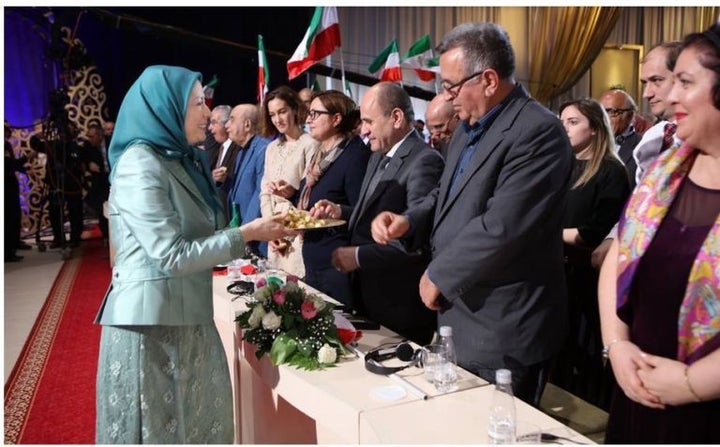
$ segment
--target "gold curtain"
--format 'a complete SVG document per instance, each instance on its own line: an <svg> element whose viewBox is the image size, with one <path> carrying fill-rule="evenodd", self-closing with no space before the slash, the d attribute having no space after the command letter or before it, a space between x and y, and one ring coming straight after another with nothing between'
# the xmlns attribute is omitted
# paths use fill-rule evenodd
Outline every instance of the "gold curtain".
<svg viewBox="0 0 720 447"><path fill-rule="evenodd" d="M530 92L540 103L547 103L553 98L573 86L589 68L601 50L621 13L620 7L530 7L529 20L529 28L533 31L530 45Z"/></svg>
<svg viewBox="0 0 720 447"><path fill-rule="evenodd" d="M706 29L718 19L719 7L666 7L664 8L651 8L644 17L643 39L646 45L651 46L659 42L674 40L682 40L686 34L696 32L700 32Z"/></svg>

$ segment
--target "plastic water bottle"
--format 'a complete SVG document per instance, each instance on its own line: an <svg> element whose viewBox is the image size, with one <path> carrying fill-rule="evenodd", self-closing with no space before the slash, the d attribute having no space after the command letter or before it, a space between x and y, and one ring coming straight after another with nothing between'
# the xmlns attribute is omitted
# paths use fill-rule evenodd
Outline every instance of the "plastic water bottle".
<svg viewBox="0 0 720 447"><path fill-rule="evenodd" d="M511 383L512 383L512 375L510 370L504 369L500 369L496 371L496 386L493 394L492 405L490 411L488 431L488 440L490 444L514 444L516 437L516 418L515 407Z"/></svg>
<svg viewBox="0 0 720 447"><path fill-rule="evenodd" d="M434 382L437 389L442 393L453 391L458 388L458 375L456 366L457 362L455 348L452 336L452 327L448 326L441 326L439 329L439 339L438 344L442 345L443 357L443 361L436 367L434 375Z"/></svg>

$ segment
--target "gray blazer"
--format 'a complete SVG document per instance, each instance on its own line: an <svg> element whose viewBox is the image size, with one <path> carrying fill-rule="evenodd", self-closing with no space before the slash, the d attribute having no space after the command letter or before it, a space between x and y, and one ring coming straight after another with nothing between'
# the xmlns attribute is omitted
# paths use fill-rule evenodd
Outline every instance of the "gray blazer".
<svg viewBox="0 0 720 447"><path fill-rule="evenodd" d="M468 138L467 132L459 127L451 140L446 167L441 178L439 188L419 207L408 212L415 226L417 237L430 236L433 259L428 268L428 274L448 302L438 317L438 325L452 325L459 364L476 372L506 367L528 366L551 358L561 347L567 308L563 266L562 219L573 159L569 142L558 118L531 98L519 85L513 95L482 138L453 194L448 196L451 180Z"/></svg>
<svg viewBox="0 0 720 447"><path fill-rule="evenodd" d="M109 210L112 241L117 250L112 275L112 282L95 321L104 325L185 325L213 323L212 289L212 267L216 264L240 257L244 251L244 243L238 229L227 229L215 232L217 226L225 226L224 218L218 213L219 222L189 175L178 160L164 157L147 145L137 144L127 149L115 163L109 203Z"/></svg>

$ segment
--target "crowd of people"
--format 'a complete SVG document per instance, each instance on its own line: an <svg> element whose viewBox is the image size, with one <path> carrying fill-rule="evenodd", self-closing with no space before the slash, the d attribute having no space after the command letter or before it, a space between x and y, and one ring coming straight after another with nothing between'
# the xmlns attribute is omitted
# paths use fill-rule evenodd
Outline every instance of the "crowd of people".
<svg viewBox="0 0 720 447"><path fill-rule="evenodd" d="M33 128L33 133L29 141L29 152L17 159L10 141L12 134L10 124L5 121L5 185L7 209L7 219L11 224L5 233L5 262L18 262L24 258L16 253L18 249L29 250L33 247L21 239L21 226L22 211L20 207L18 183L16 173L26 173L28 167L38 162L38 154L45 154L44 177L40 186L40 214L35 216L40 223L46 218L50 221L53 236L48 248L54 249L68 247L79 247L84 227L85 207L97 218L102 237L107 246L109 236L107 220L103 212L103 205L109 194L107 150L114 128L114 121L92 121L82 135L71 121L61 123L50 119L35 121ZM68 241L65 232L66 219L70 226L70 236Z"/></svg>
<svg viewBox="0 0 720 447"><path fill-rule="evenodd" d="M537 407L548 380L610 412L606 441L625 443L720 442L712 426L720 414L720 329L720 26L651 48L641 62L642 89L655 121L639 119L637 101L625 90L613 87L596 98L566 101L555 114L533 99L515 78L515 55L506 32L495 23L465 23L448 32L437 47L443 89L428 105L424 121L417 118L406 90L396 83L380 82L365 92L358 106L341 91L295 91L283 85L268 93L262 104L219 105L210 111L204 103L200 74L179 67L149 66L127 93L118 115L117 128L109 146L101 145L100 126L89 129L87 167L100 185L112 184L109 195L111 236L117 249L112 284L97 318L103 329L98 377L98 443L232 442L232 406L226 359L212 320L211 267L252 252L371 319L422 345L430 341L439 324L453 327L458 365L493 383L497 368L512 370L514 395ZM346 219L347 225L299 233L281 226L279 218L291 208L309 211L316 218Z"/></svg>

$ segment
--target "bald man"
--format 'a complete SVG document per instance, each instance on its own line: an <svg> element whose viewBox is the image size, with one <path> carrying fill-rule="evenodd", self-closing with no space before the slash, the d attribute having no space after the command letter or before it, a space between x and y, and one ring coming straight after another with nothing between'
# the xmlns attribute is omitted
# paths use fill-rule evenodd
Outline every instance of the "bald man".
<svg viewBox="0 0 720 447"><path fill-rule="evenodd" d="M432 147L437 149L445 159L446 158L448 146L451 138L458 124L459 120L453 109L452 102L446 99L444 93L440 93L433 98L428 105L425 116L427 129L430 133L430 142Z"/></svg>
<svg viewBox="0 0 720 447"><path fill-rule="evenodd" d="M641 135L637 133L632 125L637 108L635 102L631 96L623 90L617 89L613 89L603 93L599 100L600 103L608 114L614 135L617 148L617 153L625 165L627 171L631 182L631 188L635 188L635 172L637 168L637 164L633 157L633 151L635 147L641 139Z"/></svg>
<svg viewBox="0 0 720 447"><path fill-rule="evenodd" d="M226 132L233 143L239 146L233 171L235 175L232 186L228 194L229 205L236 205L240 214L240 225L261 216L259 197L261 181L264 172L265 150L270 141L257 134L259 115L258 107L252 104L240 104L233 108L225 125ZM266 243L259 244L254 241L248 244L253 252L266 256Z"/></svg>

